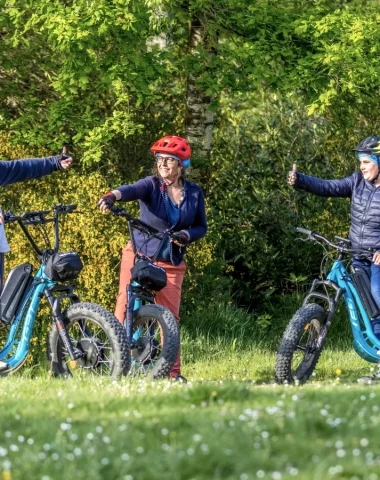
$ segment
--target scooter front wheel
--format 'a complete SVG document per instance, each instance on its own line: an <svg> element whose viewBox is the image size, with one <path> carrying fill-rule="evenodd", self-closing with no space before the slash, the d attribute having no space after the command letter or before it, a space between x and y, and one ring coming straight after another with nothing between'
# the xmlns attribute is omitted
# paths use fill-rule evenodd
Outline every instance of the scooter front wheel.
<svg viewBox="0 0 380 480"><path fill-rule="evenodd" d="M76 360L71 359L55 325L53 325L49 337L49 354L53 376L64 376L68 377L85 375L94 377L101 376L109 376L113 378L119 378L127 373L130 367L130 351L126 331L113 314L99 305L85 302L81 302L72 305L63 312L64 323L73 348L82 355Z"/></svg>
<svg viewBox="0 0 380 480"><path fill-rule="evenodd" d="M280 383L292 383L297 382L301 384L307 381L315 369L323 348L323 344L319 346L317 344L326 316L324 309L319 304L309 304L302 307L294 314L285 331L280 344L276 360L275 373L276 381Z"/></svg>

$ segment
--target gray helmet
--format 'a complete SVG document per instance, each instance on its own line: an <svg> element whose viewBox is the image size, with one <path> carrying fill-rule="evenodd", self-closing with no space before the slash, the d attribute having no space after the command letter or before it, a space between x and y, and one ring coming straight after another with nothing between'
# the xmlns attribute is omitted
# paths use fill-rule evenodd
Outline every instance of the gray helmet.
<svg viewBox="0 0 380 480"><path fill-rule="evenodd" d="M380 155L380 137L378 136L371 136L364 138L354 149L355 151L365 153L377 155Z"/></svg>

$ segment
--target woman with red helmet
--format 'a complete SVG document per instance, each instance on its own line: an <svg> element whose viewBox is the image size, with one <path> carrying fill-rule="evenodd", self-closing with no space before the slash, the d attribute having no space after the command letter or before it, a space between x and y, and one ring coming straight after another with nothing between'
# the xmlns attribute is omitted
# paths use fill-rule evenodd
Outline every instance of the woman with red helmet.
<svg viewBox="0 0 380 480"><path fill-rule="evenodd" d="M176 136L165 136L154 143L151 149L155 157L154 175L146 177L130 185L123 185L102 196L98 203L100 209L104 214L117 201L129 201L138 200L140 204L140 219L158 230L172 229L180 234L181 242L172 242L168 240L162 247L159 254L157 265L165 268L167 275L167 286L160 291L156 293L156 303L169 309L179 322L179 313L182 285L186 268L183 258L186 250L186 246L206 235L207 227L204 198L201 188L196 184L186 180L186 169L190 166L191 148L187 141L183 138ZM124 319L126 300L126 287L130 282L130 271L134 263L134 254L130 241L122 252L118 292L115 314L121 323ZM152 258L160 242L156 239L146 243L143 235L136 231L135 237L138 250L144 255ZM186 382L186 378L181 375L180 364L180 353L170 373L170 377L181 382Z"/></svg>

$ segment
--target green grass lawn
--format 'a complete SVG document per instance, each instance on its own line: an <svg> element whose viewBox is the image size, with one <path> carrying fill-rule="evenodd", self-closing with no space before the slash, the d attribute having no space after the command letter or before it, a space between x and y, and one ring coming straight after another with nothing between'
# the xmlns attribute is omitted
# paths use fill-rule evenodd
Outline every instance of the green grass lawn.
<svg viewBox="0 0 380 480"><path fill-rule="evenodd" d="M313 380L306 386L276 386L273 382L274 354L263 350L211 352L208 358L182 367L190 381L186 386L165 381L151 383L144 380L126 378L119 382L102 379L79 381L50 380L45 370L24 369L16 376L0 379L1 389L0 469L3 480L27 479L50 480L75 478L96 480L203 479L352 479L380 480L380 443L378 439L380 399L380 385L360 386L355 382L357 377L369 372L370 365L361 360L350 349L346 352L324 351Z"/></svg>

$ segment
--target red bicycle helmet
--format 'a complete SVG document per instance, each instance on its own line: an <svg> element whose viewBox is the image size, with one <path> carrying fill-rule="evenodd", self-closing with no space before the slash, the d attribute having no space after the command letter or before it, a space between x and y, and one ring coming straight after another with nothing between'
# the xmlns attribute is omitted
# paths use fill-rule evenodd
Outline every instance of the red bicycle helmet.
<svg viewBox="0 0 380 480"><path fill-rule="evenodd" d="M153 146L152 145L151 150L155 155L158 153L166 153L171 154L179 158L182 162L191 158L191 149L186 139L178 136L170 135L162 138L155 142Z"/></svg>

